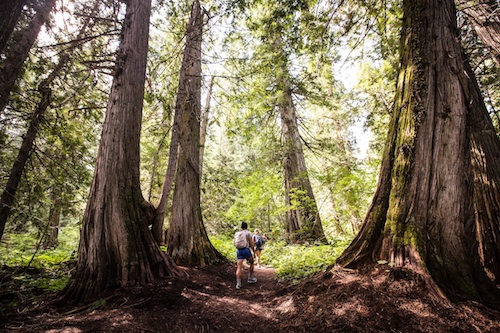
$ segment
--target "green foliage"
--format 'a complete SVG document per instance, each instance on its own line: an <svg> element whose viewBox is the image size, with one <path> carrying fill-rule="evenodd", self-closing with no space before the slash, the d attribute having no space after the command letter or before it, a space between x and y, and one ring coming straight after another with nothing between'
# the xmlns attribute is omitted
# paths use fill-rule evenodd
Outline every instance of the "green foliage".
<svg viewBox="0 0 500 333"><path fill-rule="evenodd" d="M48 292L56 292L62 290L69 280L69 276L67 273L67 266L62 269L42 269L22 267L16 267L2 266L0 269L0 313L11 311L15 308L19 308L21 304L28 302L35 303L38 296L46 294Z"/></svg>
<svg viewBox="0 0 500 333"><path fill-rule="evenodd" d="M232 261L236 261L236 252L235 248L233 244L233 235L216 235L212 236L208 236L213 246L222 254L227 258Z"/></svg>
<svg viewBox="0 0 500 333"><path fill-rule="evenodd" d="M226 213L226 218L236 224L241 220L248 222L254 228L265 228L269 219L275 221L280 211L280 207L276 205L276 197L279 196L282 183L277 173L270 173L265 170L256 170L247 176L239 178L234 180L234 186L240 190L233 204Z"/></svg>
<svg viewBox="0 0 500 333"><path fill-rule="evenodd" d="M4 236L0 248L0 312L5 308L15 308L28 299L32 301L39 295L49 292L56 292L62 290L69 280L68 272L75 263L76 251L78 243L79 228L75 225L60 232L59 242L60 246L53 250L36 250L39 240L32 235L36 233L10 234Z"/></svg>
<svg viewBox="0 0 500 333"><path fill-rule="evenodd" d="M56 270L74 260L76 256L76 251L78 246L79 236L79 231L78 226L74 225L73 227L69 227L63 228L59 235L59 247L49 250L37 250L39 239L35 238L34 233L13 234L5 235L2 240L0 248L0 265L4 265L13 267L22 266L29 266L39 269Z"/></svg>
<svg viewBox="0 0 500 333"><path fill-rule="evenodd" d="M333 245L319 245L315 246L299 245L287 245L283 242L276 242L278 243L268 242L262 254L262 261L264 265L268 265L276 268L278 279L288 280L292 282L297 282L301 279L305 278L325 269L334 263L337 258L348 244L344 241L338 242Z"/></svg>
<svg viewBox="0 0 500 333"><path fill-rule="evenodd" d="M8 112L2 113L2 134L6 134L5 143L0 150L0 183L3 187L11 170L22 140L28 127L30 118L40 100L37 86L50 75L56 74L50 82L51 94L50 106L46 111L39 128L30 158L24 168L22 181L17 189L15 203L12 208L11 218L8 222L6 232L23 232L36 229L40 232L46 225L45 221L57 194L60 210L65 217L81 215L92 176L94 160L97 150L98 136L101 131L102 114L109 89L109 80L106 73L108 55L112 52L110 40L116 38L106 32L114 20L103 20L99 22L90 22L84 30L85 21L97 16L88 12L92 6L76 1L66 9L68 15L65 24L52 24L49 29L43 29L38 39L39 47L34 47L30 57L25 63L23 75L18 80L18 91L9 102ZM104 18L114 13L103 3L98 17ZM80 40L75 48L70 47L73 39ZM83 33L101 37L91 38L84 38ZM65 63L60 72L55 65L60 63ZM79 13L75 18L71 14L73 10ZM64 55L67 51L69 58L67 63Z"/></svg>

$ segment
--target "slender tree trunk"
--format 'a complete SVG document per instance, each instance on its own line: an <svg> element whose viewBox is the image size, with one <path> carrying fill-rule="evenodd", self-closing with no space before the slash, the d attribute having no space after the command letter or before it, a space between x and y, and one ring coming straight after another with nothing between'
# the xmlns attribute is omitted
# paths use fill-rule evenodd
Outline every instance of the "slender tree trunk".
<svg viewBox="0 0 500 333"><path fill-rule="evenodd" d="M45 80L40 85L38 90L41 95L41 99L33 113L28 131L24 137L16 159L9 175L9 177L1 197L0 208L0 239L2 238L7 220L11 213L17 191L25 165L32 151L33 144L37 134L41 120L42 120L46 111L50 104L51 90L49 87L49 81ZM50 81L54 78L52 77Z"/></svg>
<svg viewBox="0 0 500 333"><path fill-rule="evenodd" d="M291 86L287 78L282 78L283 90L283 99L280 103L279 107L282 131L282 138L284 146L284 163L285 198L288 209L286 213L286 217L287 233L291 242L326 242L326 240L311 184L309 179L300 137L294 103L293 103Z"/></svg>
<svg viewBox="0 0 500 333"><path fill-rule="evenodd" d="M52 191L52 204L49 213L47 230L42 245L43 249L47 249L56 248L58 244L58 234L60 222L61 208L62 204L61 197L61 190L55 187Z"/></svg>
<svg viewBox="0 0 500 333"><path fill-rule="evenodd" d="M125 18L122 28L122 36L118 52L115 70L104 123L94 176L83 220L76 271L63 292L64 300L85 301L94 298L104 291L127 285L152 283L162 277L178 275L178 270L174 264L158 247L148 227L154 209L144 199L140 188L139 169L140 147L140 138L151 7L151 0L128 0Z"/></svg>
<svg viewBox="0 0 500 333"><path fill-rule="evenodd" d="M172 209L172 216L167 238L167 252L178 264L204 266L218 259L220 255L209 241L202 219L200 203L200 174L199 170L200 138L201 88L201 58L202 26L202 15L199 1L195 0L188 26L186 47L182 63L181 72L185 76L185 80L179 82L178 98L180 110L176 109L176 113L180 111L181 115L181 120L179 124L179 153Z"/></svg>
<svg viewBox="0 0 500 333"><path fill-rule="evenodd" d="M398 80L396 100L383 158L378 186L373 201L358 235L336 262L345 267L360 267L384 259L426 275L431 286L435 283L448 295L478 300L493 306L500 305L500 294L495 285L500 282L498 244L500 217L496 212L500 211L500 142L494 131L476 81L458 41L454 1L421 0L405 0L403 4L404 16L401 43L401 67Z"/></svg>
<svg viewBox="0 0 500 333"><path fill-rule="evenodd" d="M490 51L498 65L500 65L500 6L497 1L479 0L470 1L468 0L457 0L458 8L464 12L472 26L483 43Z"/></svg>
<svg viewBox="0 0 500 333"><path fill-rule="evenodd" d="M156 242L162 245L164 236L163 230L163 226L165 218L167 205L170 194L175 177L178 157L179 137L179 125L182 115L182 108L179 106L181 101L180 96L181 91L180 90L181 82L185 82L186 78L182 70L180 71L179 89L174 114L174 119L171 131L172 131L169 152L169 158L166 172L162 188L161 198L155 213L155 217L151 229Z"/></svg>
<svg viewBox="0 0 500 333"><path fill-rule="evenodd" d="M206 96L205 107L203 111L201 116L200 137L200 158L199 156L200 164L200 180L202 173L203 167L203 163L205 147L206 138L209 118L210 104L212 95L212 91L214 83L214 77L212 77L209 84L209 88Z"/></svg>
<svg viewBox="0 0 500 333"><path fill-rule="evenodd" d="M0 115L7 105L10 94L14 87L15 83L21 72L25 60L43 25L47 19L54 5L56 0L43 0L36 9L36 13L33 18L31 23L28 28L23 31L20 39L12 48L7 57L3 62L3 66L0 71Z"/></svg>
<svg viewBox="0 0 500 333"><path fill-rule="evenodd" d="M165 144L167 136L168 136L168 131L166 134L161 137L159 142L157 152L156 150L155 155L153 163L153 167L151 171L151 176L149 184L148 195L147 201L151 202L154 187L156 182L155 180L157 176L156 174L160 163L160 156Z"/></svg>
<svg viewBox="0 0 500 333"><path fill-rule="evenodd" d="M0 54L4 54L5 46L6 48L7 43L11 36L13 31L17 24L22 12L23 7L27 2L27 0L12 0L6 1L0 1Z"/></svg>
<svg viewBox="0 0 500 333"><path fill-rule="evenodd" d="M5 188L2 194L0 205L0 239L2 238L6 223L10 215L15 199L15 194L19 185L26 163L31 153L34 141L38 132L40 123L44 116L47 109L50 105L50 100L52 91L50 86L55 78L59 75L62 70L70 60L69 52L78 46L78 42L72 42L69 48L61 55L58 63L50 75L39 84L38 91L41 97L39 102L33 114L30 126L24 138L17 157L12 168ZM88 27L89 23L88 19L80 31L80 37L84 34Z"/></svg>
<svg viewBox="0 0 500 333"><path fill-rule="evenodd" d="M335 230L338 235L345 235L346 233L343 229L343 227L340 221L340 219L337 212L337 208L335 202L335 195L333 190L330 185L329 187L328 185L328 191L330 195L334 214L334 218L333 216ZM355 233L354 226L350 225L353 227L353 233Z"/></svg>

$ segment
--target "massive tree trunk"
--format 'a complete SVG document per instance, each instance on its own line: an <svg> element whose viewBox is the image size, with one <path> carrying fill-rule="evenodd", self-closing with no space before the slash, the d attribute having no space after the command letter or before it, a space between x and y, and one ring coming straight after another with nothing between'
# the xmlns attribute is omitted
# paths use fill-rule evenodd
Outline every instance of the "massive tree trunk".
<svg viewBox="0 0 500 333"><path fill-rule="evenodd" d="M140 137L151 6L151 0L128 0L110 96L108 102L94 176L83 220L76 270L63 292L65 300L82 301L93 299L104 291L127 285L144 284L151 283L162 277L176 275L178 271L174 264L160 249L154 240L148 226L153 216L153 209L144 199L141 192L139 175Z"/></svg>
<svg viewBox="0 0 500 333"><path fill-rule="evenodd" d="M283 161L284 167L285 197L287 209L286 216L286 229L288 236L290 242L327 242L323 229L317 206L309 178L304 156L300 135L298 129L297 117L292 97L292 91L288 78L283 78L281 83L283 87L282 98L278 106L280 112L283 146L284 144L284 157Z"/></svg>
<svg viewBox="0 0 500 333"><path fill-rule="evenodd" d="M200 174L199 170L201 94L201 57L202 27L202 15L199 1L195 0L187 29L187 41L181 68L178 96L179 108L174 112L181 112L181 120L179 130L179 153L172 209L172 216L167 238L167 252L178 264L204 266L216 260L220 255L209 241L202 219L200 203Z"/></svg>
<svg viewBox="0 0 500 333"><path fill-rule="evenodd" d="M500 6L497 1L485 0L476 0L472 1L468 0L457 0L458 6L467 16L467 18L483 43L490 51L498 65L500 65Z"/></svg>
<svg viewBox="0 0 500 333"><path fill-rule="evenodd" d="M47 19L55 3L55 0L46 0L40 2L40 4L35 8L36 12L30 25L23 31L20 39L10 50L9 54L3 62L3 66L0 71L0 115L7 105L10 94L14 87L15 83L21 72L25 60L43 25Z"/></svg>
<svg viewBox="0 0 500 333"><path fill-rule="evenodd" d="M7 1L1 1L0 4L0 54L4 54L4 50L11 35L21 15L22 10L24 6L27 2L27 0L11 0Z"/></svg>
<svg viewBox="0 0 500 333"><path fill-rule="evenodd" d="M336 262L342 266L355 268L383 259L413 269L427 277L431 285L435 282L445 294L478 300L490 305L500 305L499 291L495 284L500 284L499 238L500 212L500 143L494 131L474 76L458 42L455 7L452 0L441 1L433 0L420 1L405 0L403 5L404 13L401 43L401 63L394 110L384 153L377 190L360 232Z"/></svg>

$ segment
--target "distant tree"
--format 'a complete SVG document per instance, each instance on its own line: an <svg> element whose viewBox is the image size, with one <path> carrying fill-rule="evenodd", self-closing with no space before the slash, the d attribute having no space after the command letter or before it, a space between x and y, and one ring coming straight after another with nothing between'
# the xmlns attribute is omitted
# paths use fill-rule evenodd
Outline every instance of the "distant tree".
<svg viewBox="0 0 500 333"><path fill-rule="evenodd" d="M320 69L322 64L316 63L311 59L324 59L325 63L331 60L325 51L331 40L325 28L328 24L324 3L320 4L301 1L270 2L248 1L240 4L241 13L235 14L235 20L241 20L247 29L229 34L228 41L237 48L240 53L233 61L235 65L235 73L241 77L232 92L239 97L233 97L236 112L243 120L238 130L249 142L253 141L249 132L253 131L252 135L265 135L278 129L281 133L278 150L271 154L274 158L273 163L281 163L285 195L284 201L286 206L285 237L289 242L326 242L318 206L314 194L304 152L307 143L302 129L306 128L304 118L312 101L325 101L328 91L317 89L318 70L307 71L309 68ZM299 112L302 108L306 109L303 114ZM274 143L268 147L277 147Z"/></svg>
<svg viewBox="0 0 500 333"><path fill-rule="evenodd" d="M52 203L50 209L47 223L43 237L43 241L42 245L43 249L47 249L56 248L58 244L58 239L60 223L61 209L62 206L61 193L60 189L54 187L52 190Z"/></svg>
<svg viewBox="0 0 500 333"><path fill-rule="evenodd" d="M65 50L61 52L58 62L48 76L42 80L37 88L37 92L39 96L39 100L31 117L30 123L27 131L23 138L19 151L11 169L0 200L0 239L2 238L6 223L10 215L13 208L17 190L20 184L22 175L25 169L26 164L33 151L34 143L40 129L40 124L44 118L46 113L50 108L53 91L52 87L56 79L61 76L64 69L70 62L71 58L70 55L79 45L81 39L83 38L89 27L90 21L88 17L79 31L77 39L70 42ZM58 206L61 206L60 197L60 192L55 197L59 198ZM49 219L54 223L56 217L52 216ZM97 5L93 11L96 12ZM56 242L50 242L51 245ZM60 207L56 210L60 211Z"/></svg>
<svg viewBox="0 0 500 333"><path fill-rule="evenodd" d="M50 88L50 82L54 79L54 75L51 75L39 85L38 90L40 94L40 101L32 114L30 124L26 134L24 137L16 159L12 167L7 181L1 197L0 206L0 239L2 238L7 220L11 212L15 197L24 169L26 163L32 151L33 143L38 132L40 123L42 120L46 111L49 107L52 92Z"/></svg>
<svg viewBox="0 0 500 333"><path fill-rule="evenodd" d="M436 293L477 300L493 306L500 306L500 295L497 286L500 281L500 249L497 241L500 236L500 216L493 212L500 211L500 193L497 188L500 181L500 142L494 131L474 75L459 43L455 6L452 0L443 1L429 0L424 1L404 0L400 66L395 102L382 162L378 187L361 229L351 244L336 261L339 265L352 268L363 267L379 260L385 260L421 273Z"/></svg>
<svg viewBox="0 0 500 333"><path fill-rule="evenodd" d="M309 178L301 140L295 107L293 100L292 88L289 77L287 77L288 69L281 68L278 72L284 73L284 76L278 78L278 83L280 87L280 99L277 106L280 114L284 158L283 158L285 193L285 202L287 206L286 217L286 231L291 242L317 241L326 242L326 238L323 229L317 205Z"/></svg>
<svg viewBox="0 0 500 333"><path fill-rule="evenodd" d="M154 209L142 196L139 177L140 137L151 8L151 0L128 0L126 4L126 10L109 99L101 139L94 176L83 220L76 270L63 292L64 299L74 301L85 301L95 297L104 291L122 286L151 283L162 277L175 275L179 272L171 259L162 252L154 239L148 226L154 217Z"/></svg>
<svg viewBox="0 0 500 333"><path fill-rule="evenodd" d="M8 1L2 1L0 4L0 54L3 54L5 48L13 31L17 24L22 12L23 7L27 2L27 0L12 0Z"/></svg>
<svg viewBox="0 0 500 333"><path fill-rule="evenodd" d="M24 63L43 25L47 20L56 0L43 0L39 2L35 2L35 8L36 12L32 18L28 27L24 29L20 34L19 40L15 43L2 63L2 67L0 70L0 77L2 78L0 81L0 115L7 105L11 91L14 87L15 83L21 72Z"/></svg>

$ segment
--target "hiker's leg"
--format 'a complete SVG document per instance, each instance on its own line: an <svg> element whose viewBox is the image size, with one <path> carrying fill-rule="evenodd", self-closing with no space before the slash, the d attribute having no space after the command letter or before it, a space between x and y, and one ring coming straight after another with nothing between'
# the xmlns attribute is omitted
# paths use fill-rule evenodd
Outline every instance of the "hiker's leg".
<svg viewBox="0 0 500 333"><path fill-rule="evenodd" d="M249 274L252 278L253 277L254 267L254 259L252 255L248 260L249 265L250 264L249 270Z"/></svg>
<svg viewBox="0 0 500 333"><path fill-rule="evenodd" d="M239 259L237 260L236 277L236 289L240 289L241 287L241 274L243 263L243 259Z"/></svg>
<svg viewBox="0 0 500 333"><path fill-rule="evenodd" d="M243 263L243 259L239 259L237 260L236 277L237 279L241 279L241 275Z"/></svg>

